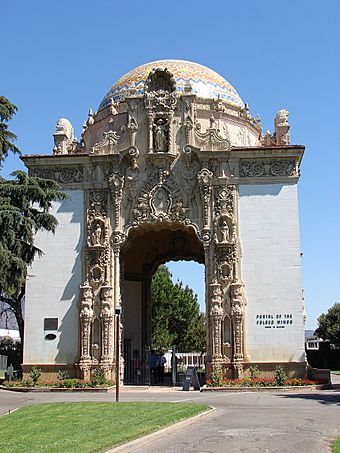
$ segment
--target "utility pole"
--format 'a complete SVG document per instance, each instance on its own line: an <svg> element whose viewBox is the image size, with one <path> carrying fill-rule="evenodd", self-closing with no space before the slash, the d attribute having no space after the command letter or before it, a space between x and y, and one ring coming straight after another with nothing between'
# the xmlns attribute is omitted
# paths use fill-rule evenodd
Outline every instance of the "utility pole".
<svg viewBox="0 0 340 453"><path fill-rule="evenodd" d="M116 321L116 379L115 377L116 383L116 402L119 402L119 398L120 374L120 315L121 311L119 307L115 309Z"/></svg>

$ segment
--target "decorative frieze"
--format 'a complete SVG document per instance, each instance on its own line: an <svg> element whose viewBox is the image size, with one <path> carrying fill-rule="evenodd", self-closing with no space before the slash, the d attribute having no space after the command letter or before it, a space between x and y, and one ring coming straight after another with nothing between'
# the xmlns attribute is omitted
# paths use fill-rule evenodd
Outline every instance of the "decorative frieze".
<svg viewBox="0 0 340 453"><path fill-rule="evenodd" d="M57 183L66 184L76 183L80 183L84 181L83 169L78 167L56 168L52 168L35 168L29 171L30 176L42 178L55 180Z"/></svg>
<svg viewBox="0 0 340 453"><path fill-rule="evenodd" d="M281 177L298 176L297 159L284 159L260 160L240 159L239 176L242 177L269 177L267 176Z"/></svg>

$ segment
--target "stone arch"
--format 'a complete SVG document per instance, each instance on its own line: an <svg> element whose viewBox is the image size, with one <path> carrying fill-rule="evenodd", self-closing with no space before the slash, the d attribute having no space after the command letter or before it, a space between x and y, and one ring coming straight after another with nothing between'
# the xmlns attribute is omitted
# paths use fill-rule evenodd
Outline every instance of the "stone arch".
<svg viewBox="0 0 340 453"><path fill-rule="evenodd" d="M121 264L122 270L122 323L123 327L122 352L125 362L125 370L129 378L129 383L133 382L129 366L133 359L134 352L138 349L143 351L145 347L151 347L151 279L158 266L168 261L191 260L204 264L205 260L204 248L194 228L184 225L179 222L146 222L130 230L127 240L121 250L122 260Z"/></svg>

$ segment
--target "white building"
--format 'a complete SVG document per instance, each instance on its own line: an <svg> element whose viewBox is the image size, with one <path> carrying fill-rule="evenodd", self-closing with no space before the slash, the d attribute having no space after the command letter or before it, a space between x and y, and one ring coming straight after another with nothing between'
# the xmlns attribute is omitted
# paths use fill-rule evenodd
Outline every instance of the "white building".
<svg viewBox="0 0 340 453"><path fill-rule="evenodd" d="M263 134L260 117L253 118L237 91L222 77L205 66L185 61L168 60L149 63L131 71L116 82L104 98L96 113L90 110L79 142L74 138L73 127L67 119L59 120L54 134L55 146L52 155L31 155L23 158L32 175L52 178L61 184L70 198L53 206L59 224L56 234L39 233L36 245L46 253L36 260L27 282L25 324L24 371L38 364L48 376L64 368L87 379L93 368L99 366L111 377L115 366L115 310L121 310L120 355L126 358L126 352L150 345L151 333L150 280L157 266L169 260L192 259L205 264L207 333L207 373L220 368L229 377L240 377L252 363L264 371L274 369L277 364L283 364L290 375L302 375L305 369L303 304L301 287L299 223L297 187L304 146L291 144L287 110L280 110L275 119L275 132Z"/></svg>

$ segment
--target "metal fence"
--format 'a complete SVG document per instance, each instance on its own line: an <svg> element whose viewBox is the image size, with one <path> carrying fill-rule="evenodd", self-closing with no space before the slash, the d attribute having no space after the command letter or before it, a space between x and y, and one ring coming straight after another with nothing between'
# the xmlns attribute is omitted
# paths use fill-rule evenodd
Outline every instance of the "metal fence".
<svg viewBox="0 0 340 453"><path fill-rule="evenodd" d="M190 352L175 348L168 350L163 354L156 353L151 350L149 346L139 347L132 346L130 341L125 341L123 354L124 360L124 384L129 385L178 385L182 382L184 374L188 366L193 366L203 374L205 370L205 361L206 355L198 352Z"/></svg>
<svg viewBox="0 0 340 453"><path fill-rule="evenodd" d="M0 370L7 370L7 363L8 357L3 355L0 355Z"/></svg>

